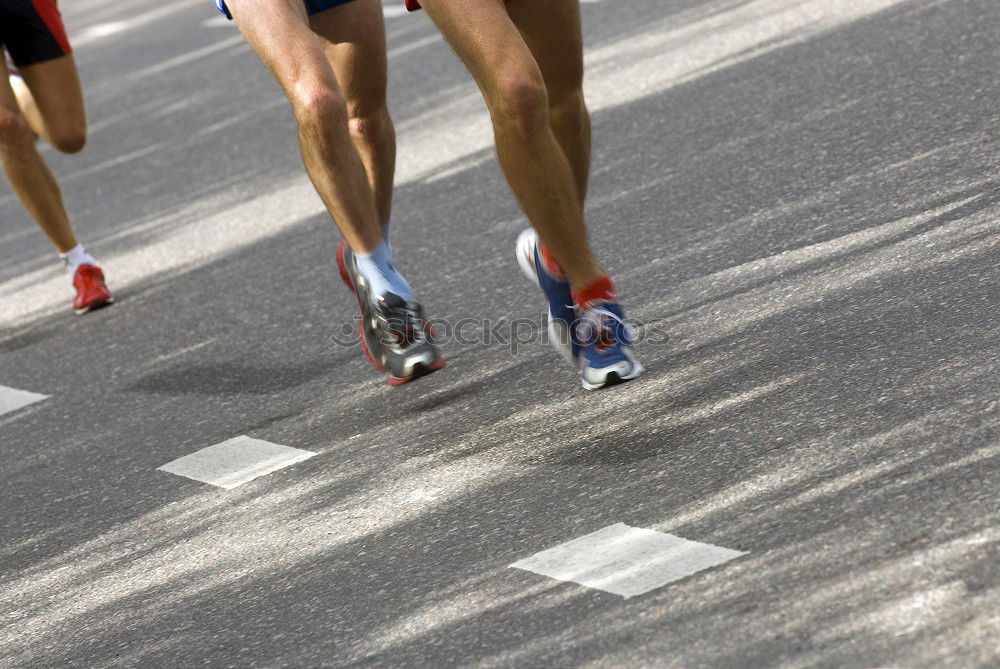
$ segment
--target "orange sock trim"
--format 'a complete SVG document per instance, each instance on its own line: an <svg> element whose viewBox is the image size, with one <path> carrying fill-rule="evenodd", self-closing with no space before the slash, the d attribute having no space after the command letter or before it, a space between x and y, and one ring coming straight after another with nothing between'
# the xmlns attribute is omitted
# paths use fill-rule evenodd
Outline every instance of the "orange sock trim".
<svg viewBox="0 0 1000 669"><path fill-rule="evenodd" d="M565 274L561 267L544 244L539 244L540 248L540 256L546 272L555 278L564 278Z"/></svg>
<svg viewBox="0 0 1000 669"><path fill-rule="evenodd" d="M617 298L614 285L609 277L605 276L582 289L572 291L574 303L579 307L584 310L588 309L592 303L599 301L616 302Z"/></svg>

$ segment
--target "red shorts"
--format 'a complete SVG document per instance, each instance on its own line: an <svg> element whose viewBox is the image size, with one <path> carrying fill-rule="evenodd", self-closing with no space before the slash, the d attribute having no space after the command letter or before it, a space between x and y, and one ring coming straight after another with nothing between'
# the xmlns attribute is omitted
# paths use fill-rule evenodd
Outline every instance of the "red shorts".
<svg viewBox="0 0 1000 669"><path fill-rule="evenodd" d="M0 46L8 52L15 65L23 67L50 60L69 54L72 50L65 32L56 0L0 0Z"/></svg>

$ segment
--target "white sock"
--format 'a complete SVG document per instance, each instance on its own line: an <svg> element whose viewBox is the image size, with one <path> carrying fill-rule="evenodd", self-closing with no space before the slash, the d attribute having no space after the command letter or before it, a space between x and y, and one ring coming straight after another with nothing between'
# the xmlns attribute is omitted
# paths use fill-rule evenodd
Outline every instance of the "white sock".
<svg viewBox="0 0 1000 669"><path fill-rule="evenodd" d="M412 289L408 283L395 267L392 260L392 255L387 242L385 240L369 254L356 253L355 257L357 262L358 270L368 283L374 296L378 298L389 292L394 293L403 299L409 301L414 299Z"/></svg>
<svg viewBox="0 0 1000 669"><path fill-rule="evenodd" d="M85 264L97 265L97 261L86 250L82 244L79 244L65 253L59 254L68 270L71 275L75 274L80 265Z"/></svg>

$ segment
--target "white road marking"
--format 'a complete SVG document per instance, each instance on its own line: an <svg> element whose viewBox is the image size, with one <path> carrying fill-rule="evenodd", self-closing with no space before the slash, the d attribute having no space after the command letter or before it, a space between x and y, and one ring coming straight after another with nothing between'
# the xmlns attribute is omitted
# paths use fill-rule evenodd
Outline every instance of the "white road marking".
<svg viewBox="0 0 1000 669"><path fill-rule="evenodd" d="M441 33L434 33L425 37L404 45L388 50L388 58L393 59L415 50L431 44L444 41Z"/></svg>
<svg viewBox="0 0 1000 669"><path fill-rule="evenodd" d="M129 24L123 20L113 22L98 24L87 27L80 34L76 42L86 42L99 39L105 37L121 32L129 28Z"/></svg>
<svg viewBox="0 0 1000 669"><path fill-rule="evenodd" d="M29 405L43 400L49 397L46 395L40 394L8 387L4 386L0 386L0 415L10 413Z"/></svg>
<svg viewBox="0 0 1000 669"><path fill-rule="evenodd" d="M249 48L242 34L238 33L208 45L132 72L119 78L105 81L89 89L91 95L108 90L120 90L124 84L139 80L148 80L168 70L205 59L209 56L233 48Z"/></svg>
<svg viewBox="0 0 1000 669"><path fill-rule="evenodd" d="M151 360L147 366L151 366L170 360L177 358L204 347L211 344L218 339L214 337L197 344L182 348L178 350L163 354Z"/></svg>
<svg viewBox="0 0 1000 669"><path fill-rule="evenodd" d="M101 41L106 37L150 24L160 19L189 9L196 6L204 7L207 0L173 0L145 12L131 15L127 20L98 24L84 28L78 33L69 35L74 49L79 49L92 43ZM216 11L209 4L205 11Z"/></svg>
<svg viewBox="0 0 1000 669"><path fill-rule="evenodd" d="M627 598L642 594L739 557L748 553L687 540L677 536L618 523L554 547L514 563L510 566L559 580L570 581Z"/></svg>
<svg viewBox="0 0 1000 669"><path fill-rule="evenodd" d="M395 18L407 15L409 12L401 1L397 4L389 5L383 5L383 14L385 18Z"/></svg>
<svg viewBox="0 0 1000 669"><path fill-rule="evenodd" d="M228 19L220 13L219 15L211 17L202 21L200 25L205 28L231 27L236 28L232 21Z"/></svg>
<svg viewBox="0 0 1000 669"><path fill-rule="evenodd" d="M232 489L247 482L317 455L313 452L281 445L241 435L177 459L158 468L159 470L227 489Z"/></svg>

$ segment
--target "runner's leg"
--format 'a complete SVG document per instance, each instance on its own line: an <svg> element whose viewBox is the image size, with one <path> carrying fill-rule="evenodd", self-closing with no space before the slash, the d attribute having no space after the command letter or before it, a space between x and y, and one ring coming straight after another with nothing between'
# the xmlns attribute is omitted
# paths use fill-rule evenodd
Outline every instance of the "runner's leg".
<svg viewBox="0 0 1000 669"><path fill-rule="evenodd" d="M391 250L381 234L381 217L372 188L383 193L384 214L387 218L392 178L392 155L384 145L391 142L391 124L384 110L384 53L376 54L373 73L383 78L369 90L357 81L369 65L360 61L385 43L379 5L369 0L358 0L323 11L310 21L302 0L227 0L229 10L249 43L273 72L291 102L296 117L305 164L315 186L347 240L338 247L337 262L341 276L357 298L362 314L358 330L365 349L374 366L387 373L391 384L399 385L442 368L446 363L433 344L422 306L414 300L411 288L393 265ZM379 134L358 132L359 120L369 114L384 113L386 123ZM335 70L345 73L346 91Z"/></svg>
<svg viewBox="0 0 1000 669"><path fill-rule="evenodd" d="M577 179L550 125L549 102L542 73L528 46L509 16L501 0L424 0L424 8L466 65L482 91L492 117L498 158L514 193L542 240L562 267L574 287L589 286L606 275L594 258L588 243Z"/></svg>
<svg viewBox="0 0 1000 669"><path fill-rule="evenodd" d="M580 21L579 0L549 0L542 2L531 0L514 0L508 7L509 14L532 53L540 69L548 95L550 125L574 173L581 202L585 201L589 181L591 144L591 125L583 94L583 42Z"/></svg>
<svg viewBox="0 0 1000 669"><path fill-rule="evenodd" d="M350 136L346 97L328 60L323 40L311 30L302 0L228 0L227 4L238 26L252 47L273 73L289 99L297 121L303 158L308 173L317 191L351 248L358 252L366 253L378 247L382 240L379 217L363 162Z"/></svg>
<svg viewBox="0 0 1000 669"><path fill-rule="evenodd" d="M22 111L10 82L6 64L0 58L0 158L13 189L30 214L50 239L59 253L64 253L76 247L78 243L69 222L57 181L37 150L36 143L38 130L43 130L41 123L35 131ZM35 71L55 61L27 67Z"/></svg>
<svg viewBox="0 0 1000 669"><path fill-rule="evenodd" d="M395 159L395 135L386 103L387 68L384 25L380 0L355 0L313 15L309 23L320 38L346 99L349 131L365 168L381 224L386 225L390 217ZM389 244L384 240L379 248L364 256L338 248L338 264L343 278L362 304L362 324L359 331L364 347L372 361L387 373L392 385L404 383L442 368L445 362L428 336L426 318L409 285L395 268Z"/></svg>
<svg viewBox="0 0 1000 669"><path fill-rule="evenodd" d="M44 138L58 150L65 153L76 153L82 149L86 141L87 128L84 102L74 57L68 55L33 65L20 67L19 72L24 84L15 87L19 105L36 135Z"/></svg>
<svg viewBox="0 0 1000 669"><path fill-rule="evenodd" d="M325 51L346 98L348 121L351 137L365 168L382 224L387 224L390 218L396 151L395 133L386 102L387 72L385 37L381 3L377 0L355 0L350 3L315 15L310 18L311 27L322 38Z"/></svg>

